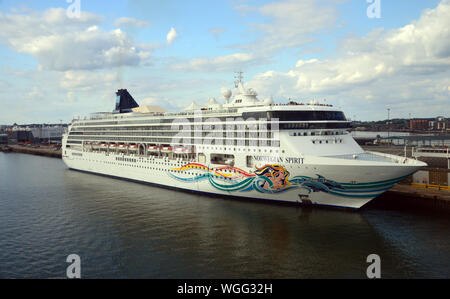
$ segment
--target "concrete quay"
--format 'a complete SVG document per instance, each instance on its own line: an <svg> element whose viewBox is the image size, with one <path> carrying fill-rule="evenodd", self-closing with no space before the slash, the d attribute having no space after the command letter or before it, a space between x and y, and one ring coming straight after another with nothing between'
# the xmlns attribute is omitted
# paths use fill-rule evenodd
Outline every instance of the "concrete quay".
<svg viewBox="0 0 450 299"><path fill-rule="evenodd" d="M11 153L9 152L18 153L29 154L34 155L50 157L55 158L62 158L62 153L61 149L56 149L50 146L44 146L34 147L30 146L14 145L9 145L5 146L0 146L0 152L2 152Z"/></svg>

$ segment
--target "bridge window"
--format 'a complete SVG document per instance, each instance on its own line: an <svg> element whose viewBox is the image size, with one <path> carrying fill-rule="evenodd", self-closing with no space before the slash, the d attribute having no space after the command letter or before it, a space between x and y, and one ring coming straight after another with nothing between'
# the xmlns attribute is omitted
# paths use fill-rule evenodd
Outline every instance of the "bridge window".
<svg viewBox="0 0 450 299"><path fill-rule="evenodd" d="M276 118L280 121L314 121L329 120L342 121L346 121L346 117L342 111L272 111L268 113L270 119Z"/></svg>

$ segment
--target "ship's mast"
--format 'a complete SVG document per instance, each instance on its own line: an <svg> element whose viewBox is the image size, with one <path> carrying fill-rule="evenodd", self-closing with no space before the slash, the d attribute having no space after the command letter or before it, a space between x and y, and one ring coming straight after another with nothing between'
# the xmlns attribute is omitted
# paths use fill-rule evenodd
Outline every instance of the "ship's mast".
<svg viewBox="0 0 450 299"><path fill-rule="evenodd" d="M235 88L238 88L239 87L239 83L241 83L242 85L243 79L243 72L241 71L237 72L236 73L235 79L237 79L237 81L235 81Z"/></svg>

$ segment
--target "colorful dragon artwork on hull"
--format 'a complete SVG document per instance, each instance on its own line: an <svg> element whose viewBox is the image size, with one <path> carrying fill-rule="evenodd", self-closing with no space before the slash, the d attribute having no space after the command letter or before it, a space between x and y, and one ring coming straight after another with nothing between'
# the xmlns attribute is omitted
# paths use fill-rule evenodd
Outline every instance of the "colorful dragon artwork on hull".
<svg viewBox="0 0 450 299"><path fill-rule="evenodd" d="M183 182L196 182L204 180L209 180L210 184L217 189L230 192L239 191L245 192L255 190L262 193L274 193L283 192L292 189L292 187L289 181L289 172L283 167L279 165L267 165L261 168L259 168L253 173L249 173L239 168L226 166L215 168L210 168L204 165L195 163L191 163L180 168L174 168L173 171L180 173L197 170L194 177L184 178L178 176L173 173L169 172L172 177Z"/></svg>
<svg viewBox="0 0 450 299"><path fill-rule="evenodd" d="M236 167L226 166L222 167L212 168L196 163L191 163L182 167L173 169L169 174L174 179L187 183L194 183L206 180L215 188L222 191L233 192L245 192L256 191L262 193L271 194L280 193L296 189L303 189L309 194L317 192L323 192L344 197L372 197L377 196L389 189L395 184L404 178L401 178L371 183L351 184L339 183L328 179L318 174L316 179L306 176L296 176L290 179L290 174L284 166L277 164L266 165L260 168L255 166L256 169L252 174ZM176 174L181 174L188 175L188 177L183 177Z"/></svg>

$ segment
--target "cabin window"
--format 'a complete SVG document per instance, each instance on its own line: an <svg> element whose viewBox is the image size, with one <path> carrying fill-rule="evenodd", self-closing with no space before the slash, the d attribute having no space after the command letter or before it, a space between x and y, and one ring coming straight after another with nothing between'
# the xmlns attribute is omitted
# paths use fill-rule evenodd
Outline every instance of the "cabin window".
<svg viewBox="0 0 450 299"><path fill-rule="evenodd" d="M234 155L220 154L211 154L211 158L210 160L212 164L226 165L230 166L234 166L235 159Z"/></svg>

